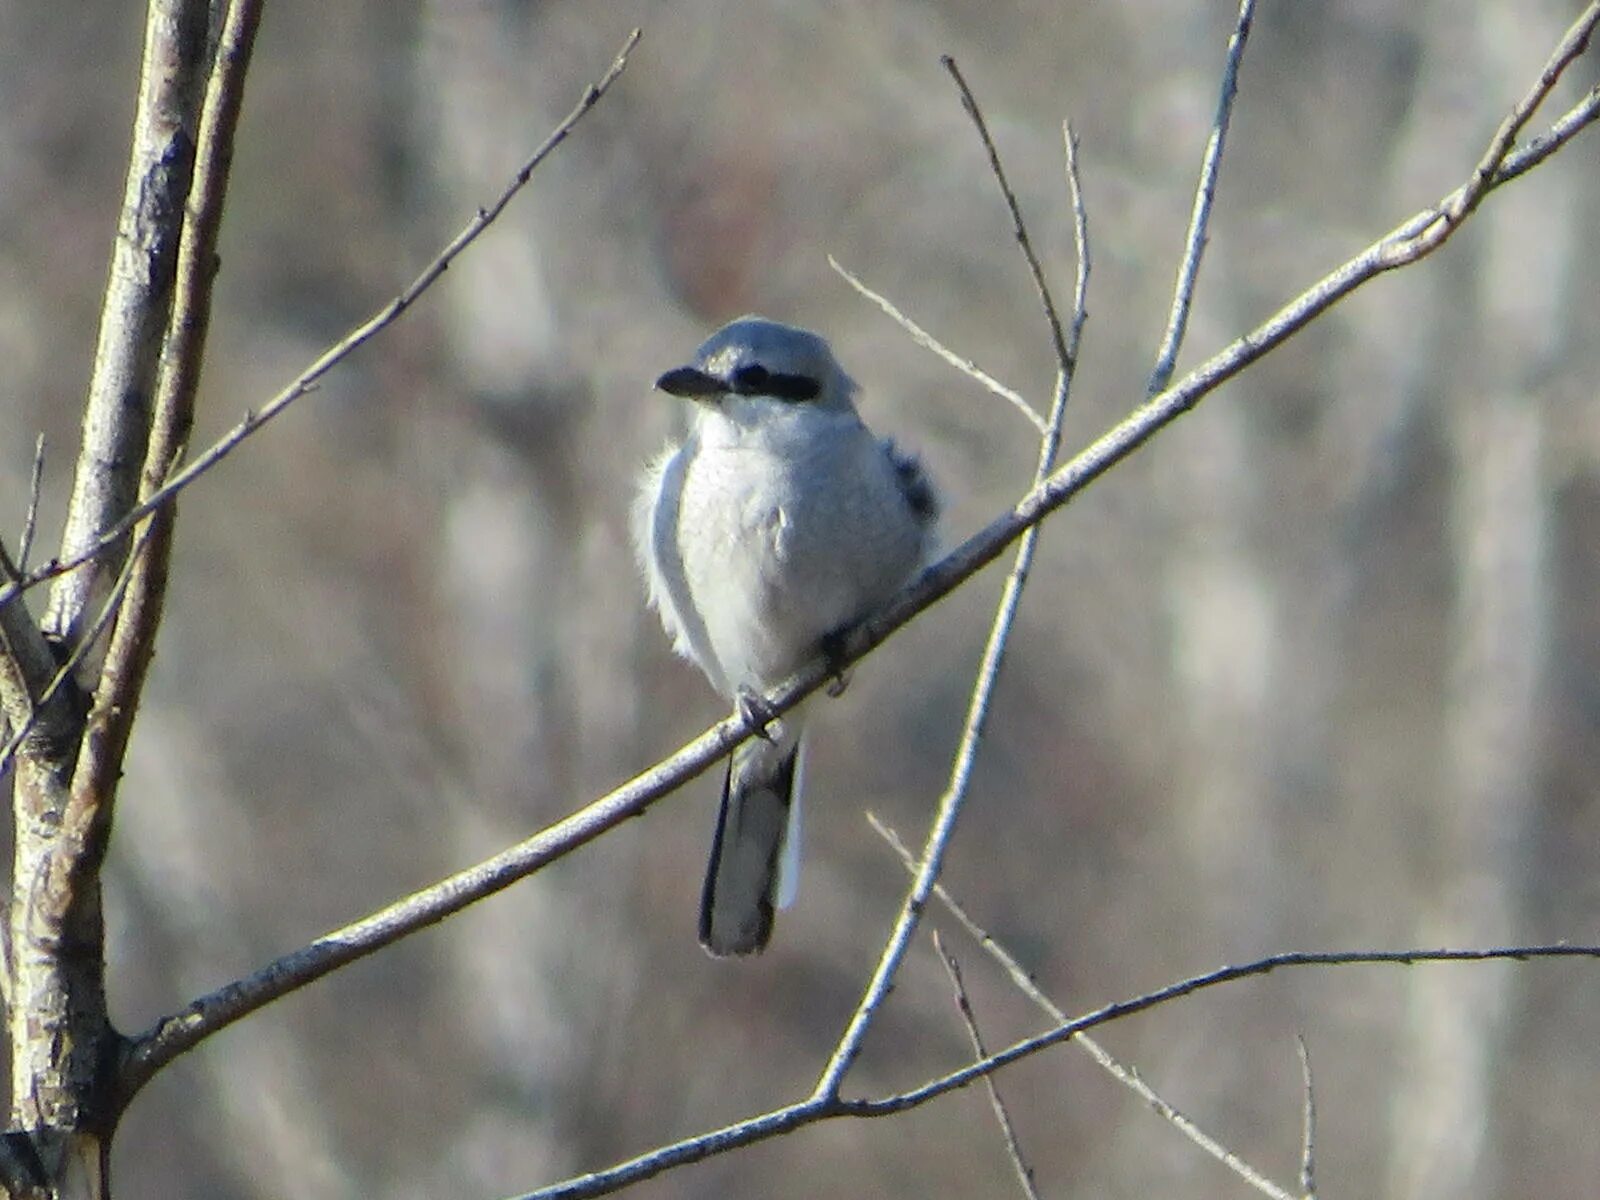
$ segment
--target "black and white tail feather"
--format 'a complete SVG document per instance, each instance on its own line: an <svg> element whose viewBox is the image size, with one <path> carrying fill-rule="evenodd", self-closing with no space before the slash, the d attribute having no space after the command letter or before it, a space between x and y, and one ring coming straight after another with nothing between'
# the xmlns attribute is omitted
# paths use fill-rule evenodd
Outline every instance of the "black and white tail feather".
<svg viewBox="0 0 1600 1200"><path fill-rule="evenodd" d="M775 910L790 906L798 890L804 742L777 735L771 743L755 737L739 746L728 760L701 904L698 935L703 946L716 957L760 952L770 939Z"/></svg>

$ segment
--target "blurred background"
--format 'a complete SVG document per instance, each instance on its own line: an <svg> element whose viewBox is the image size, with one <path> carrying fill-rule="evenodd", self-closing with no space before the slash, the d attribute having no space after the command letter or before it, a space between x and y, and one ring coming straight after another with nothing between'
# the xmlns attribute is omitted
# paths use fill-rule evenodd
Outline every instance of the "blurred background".
<svg viewBox="0 0 1600 1200"><path fill-rule="evenodd" d="M980 98L1063 302L1072 270L1060 121L1078 129L1095 259L1090 321L1066 439L1080 447L1138 401L1160 336L1234 5L930 1L279 2L267 6L241 130L196 444L212 439L398 290L508 178L639 23L645 37L623 79L501 220L412 313L184 498L168 617L131 752L107 874L113 1016L131 1031L323 932L525 836L649 765L724 714L643 606L625 526L634 477L685 416L649 384L724 320L751 310L823 331L862 386L866 420L921 453L947 493L946 540L965 539L1025 489L1035 436L1019 415L925 353L827 268L830 252L953 346L1045 407L1053 368L1046 332L981 149L937 57L953 53ZM1096 485L1049 524L946 881L1069 1012L1277 950L1593 941L1600 921L1600 134L1592 133L1490 203L1437 258L1363 290ZM864 812L919 844L945 773L1002 573L995 567L891 641L818 716L803 891L761 959L715 963L696 946L694 920L718 781L709 775L587 849L485 904L271 1007L174 1064L134 1104L116 1146L119 1197L469 1197L514 1194L793 1099L811 1087L874 962L906 880ZM1201 1125L1285 1185L1298 1169L1301 1033L1316 1069L1319 1180L1326 1195L1589 1198L1600 1175L1600 990L1592 962L1298 971L1215 990L1104 1030L1104 1041ZM1458 184L1580 6L1576 0L1262 2L1248 55L1185 365L1199 361L1386 230ZM47 437L43 545L64 513L135 96L142 12L107 3L0 6L0 513L16 536L36 433ZM971 1090L891 1121L832 1123L649 1181L644 1197L1003 1197L1016 1191L982 1093ZM1047 1196L1245 1196L1246 1189L1070 1047L1002 1076L1023 1144ZM943 974L922 938L848 1088L853 1095L913 1085L968 1054ZM995 1046L1041 1029L1040 1016L952 929L984 1031ZM1552 118L1597 78L1592 54L1558 92Z"/></svg>

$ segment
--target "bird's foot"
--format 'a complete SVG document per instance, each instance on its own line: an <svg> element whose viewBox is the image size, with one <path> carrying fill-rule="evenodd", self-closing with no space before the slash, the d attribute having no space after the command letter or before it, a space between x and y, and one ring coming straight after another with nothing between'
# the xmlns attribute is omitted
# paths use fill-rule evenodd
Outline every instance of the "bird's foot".
<svg viewBox="0 0 1600 1200"><path fill-rule="evenodd" d="M771 743L774 739L767 727L778 718L775 712L764 696L746 684L741 684L738 689L736 699L736 711L754 736Z"/></svg>
<svg viewBox="0 0 1600 1200"><path fill-rule="evenodd" d="M850 682L850 671L845 662L845 649L851 627L845 627L828 634L821 639L820 651L829 672L833 677L825 689L829 697L836 698L843 694Z"/></svg>

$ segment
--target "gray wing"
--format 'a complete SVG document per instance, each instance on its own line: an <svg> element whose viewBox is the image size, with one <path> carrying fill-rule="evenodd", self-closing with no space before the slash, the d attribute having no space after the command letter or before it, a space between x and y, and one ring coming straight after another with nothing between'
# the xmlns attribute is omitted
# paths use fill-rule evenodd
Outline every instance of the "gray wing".
<svg viewBox="0 0 1600 1200"><path fill-rule="evenodd" d="M696 609L688 583L677 534L684 484L694 450L691 442L680 447L669 446L644 473L632 514L632 533L639 566L645 578L650 605L657 610L676 652L699 666L718 690L726 690L701 613Z"/></svg>

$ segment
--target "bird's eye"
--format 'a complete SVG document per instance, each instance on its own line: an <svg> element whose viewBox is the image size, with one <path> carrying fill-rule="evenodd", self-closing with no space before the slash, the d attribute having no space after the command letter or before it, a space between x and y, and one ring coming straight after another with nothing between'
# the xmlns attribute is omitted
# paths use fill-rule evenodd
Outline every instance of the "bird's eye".
<svg viewBox="0 0 1600 1200"><path fill-rule="evenodd" d="M732 389L740 395L769 397L790 402L801 402L814 399L821 390L818 381L806 375L771 372L759 364L749 364L736 369L731 376Z"/></svg>

